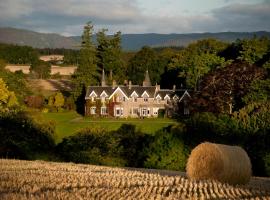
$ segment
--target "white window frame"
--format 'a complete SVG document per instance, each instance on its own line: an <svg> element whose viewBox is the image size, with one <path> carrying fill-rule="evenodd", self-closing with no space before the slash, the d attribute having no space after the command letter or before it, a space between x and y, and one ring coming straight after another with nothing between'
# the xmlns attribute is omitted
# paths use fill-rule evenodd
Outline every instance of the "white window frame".
<svg viewBox="0 0 270 200"><path fill-rule="evenodd" d="M96 113L96 106L92 106L91 108L90 106L90 113L91 115L95 115Z"/></svg>
<svg viewBox="0 0 270 200"><path fill-rule="evenodd" d="M158 104L159 102L160 104L160 102L162 98L161 99L160 95L157 95L156 99Z"/></svg>
<svg viewBox="0 0 270 200"><path fill-rule="evenodd" d="M158 115L158 112L159 108L153 108L153 115Z"/></svg>
<svg viewBox="0 0 270 200"><path fill-rule="evenodd" d="M104 107L101 107L101 112L100 110L101 114L102 115L107 115L109 113L107 112L108 110L106 106L102 106Z"/></svg>
<svg viewBox="0 0 270 200"><path fill-rule="evenodd" d="M115 116L119 116L117 117L122 116L123 116L123 108L121 107L116 107L115 110Z"/></svg>

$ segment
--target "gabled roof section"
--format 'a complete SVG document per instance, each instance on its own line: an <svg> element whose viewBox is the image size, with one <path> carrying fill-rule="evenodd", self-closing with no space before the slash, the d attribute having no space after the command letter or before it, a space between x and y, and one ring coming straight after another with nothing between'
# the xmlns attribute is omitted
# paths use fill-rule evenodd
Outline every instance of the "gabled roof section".
<svg viewBox="0 0 270 200"><path fill-rule="evenodd" d="M103 91L100 95L100 97L108 97L109 96L104 89Z"/></svg>
<svg viewBox="0 0 270 200"><path fill-rule="evenodd" d="M154 98L159 99L161 100L162 98L159 94Z"/></svg>
<svg viewBox="0 0 270 200"><path fill-rule="evenodd" d="M150 97L148 93L146 92L148 91L144 91L142 95L141 96L141 97L145 97L145 95L149 98Z"/></svg>
<svg viewBox="0 0 270 200"><path fill-rule="evenodd" d="M179 101L180 103L182 101L185 96L189 97L187 98L191 98L191 97L187 90L186 89L183 95L182 95Z"/></svg>
<svg viewBox="0 0 270 200"><path fill-rule="evenodd" d="M98 95L94 92L96 91L92 91L89 95L89 97L97 97Z"/></svg>
<svg viewBox="0 0 270 200"><path fill-rule="evenodd" d="M109 97L110 100L112 96L118 91L120 91L123 95L124 96L128 99L128 97L124 91L118 86L114 91Z"/></svg>
<svg viewBox="0 0 270 200"><path fill-rule="evenodd" d="M169 95L167 93L164 98L165 99L171 99Z"/></svg>
<svg viewBox="0 0 270 200"><path fill-rule="evenodd" d="M121 89L128 95L126 96L131 96L131 94L135 91L138 95L140 98L144 92L147 91L147 93L149 96L149 98L154 98L155 92L155 86L144 87L142 86L132 86L132 89L128 89L128 86L122 86Z"/></svg>
<svg viewBox="0 0 270 200"><path fill-rule="evenodd" d="M160 90L156 93L156 97L157 96L159 95L163 100L167 94L169 97L173 94L173 91L171 90L166 89L162 89Z"/></svg>
<svg viewBox="0 0 270 200"><path fill-rule="evenodd" d="M101 86L89 86L86 91L86 97L88 97L91 93L93 91L97 94L98 98L100 96L103 91L104 91L109 95L115 90L110 86L103 87Z"/></svg>
<svg viewBox="0 0 270 200"><path fill-rule="evenodd" d="M177 101L179 98L177 94L174 94L173 99L173 100Z"/></svg>
<svg viewBox="0 0 270 200"><path fill-rule="evenodd" d="M134 90L130 96L133 97L138 97L139 96L135 90Z"/></svg>

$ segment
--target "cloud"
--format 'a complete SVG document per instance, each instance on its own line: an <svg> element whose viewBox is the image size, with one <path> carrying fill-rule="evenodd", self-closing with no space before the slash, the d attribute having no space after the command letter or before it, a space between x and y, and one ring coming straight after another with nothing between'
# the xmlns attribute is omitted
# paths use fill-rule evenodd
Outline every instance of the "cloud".
<svg viewBox="0 0 270 200"><path fill-rule="evenodd" d="M242 4L236 3L236 0L223 0L227 3L221 5L227 5L207 12L201 13L188 12L188 14L183 12L176 13L164 14L161 7L159 12L152 13L146 12L140 6L137 0L49 0L45 1L41 0L10 0L6 1L0 1L0 26L11 26L45 32L54 32L69 35L80 35L84 24L88 21L92 21L96 30L103 28L108 28L110 34L120 30L123 33L147 33L151 32L162 33L179 33L202 32L239 31L252 31L265 30L270 31L270 1L266 0L260 3L246 4L244 0L238 0Z"/></svg>
<svg viewBox="0 0 270 200"><path fill-rule="evenodd" d="M233 4L228 6L213 10L213 16L216 20L216 24L211 25L213 26L212 28L216 27L217 31L229 31L227 30L236 31L248 31L265 30L270 31L270 25L269 21L270 17L270 2L266 2L253 5L255 4Z"/></svg>

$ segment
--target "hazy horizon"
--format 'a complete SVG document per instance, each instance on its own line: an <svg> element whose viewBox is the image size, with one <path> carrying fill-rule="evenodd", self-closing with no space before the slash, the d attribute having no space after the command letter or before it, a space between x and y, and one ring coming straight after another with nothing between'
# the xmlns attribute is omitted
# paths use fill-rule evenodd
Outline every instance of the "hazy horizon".
<svg viewBox="0 0 270 200"><path fill-rule="evenodd" d="M120 31L124 34L142 34L147 33L168 34L203 33L208 32L212 33L223 32L243 32L270 31L270 0L206 0L202 1L190 0L119 0L112 1L108 0L49 0L45 1L41 0L10 0L0 2L0 27L10 27L35 31L45 33L56 33L67 36L80 36L84 25L88 21L92 21L94 26L95 32L103 28L107 28L109 34Z"/></svg>

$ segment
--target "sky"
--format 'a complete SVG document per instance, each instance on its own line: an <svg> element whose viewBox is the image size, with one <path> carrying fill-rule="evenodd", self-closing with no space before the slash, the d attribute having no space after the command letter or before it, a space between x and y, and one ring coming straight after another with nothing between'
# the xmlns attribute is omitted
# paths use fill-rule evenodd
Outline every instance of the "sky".
<svg viewBox="0 0 270 200"><path fill-rule="evenodd" d="M228 31L237 32L270 31L270 0L0 0L0 27L10 27L27 29L39 32L52 33L58 33L65 36L78 35L82 34L83 27L86 22L91 21L94 26L95 32L104 28L108 29L109 35L118 31L124 33L187 33L220 32Z"/></svg>

